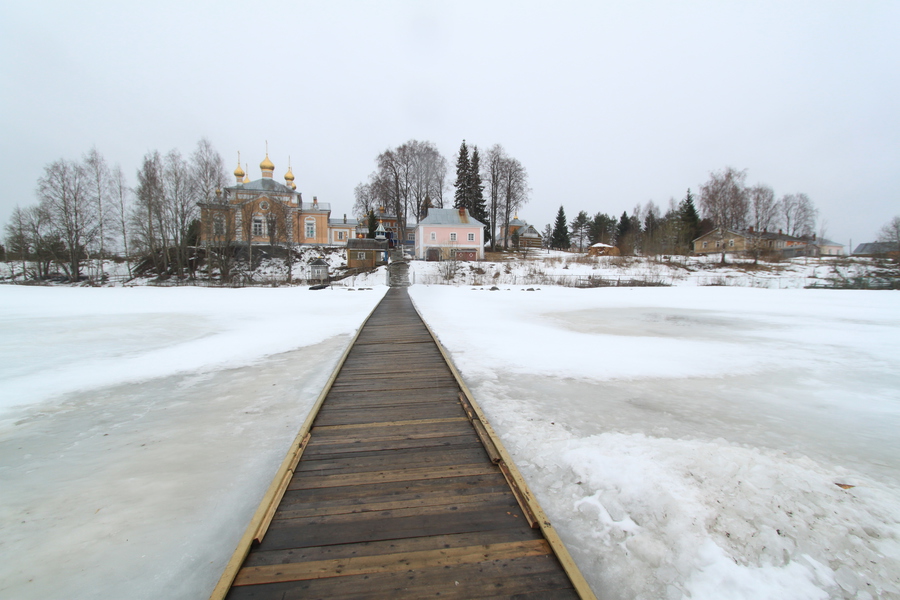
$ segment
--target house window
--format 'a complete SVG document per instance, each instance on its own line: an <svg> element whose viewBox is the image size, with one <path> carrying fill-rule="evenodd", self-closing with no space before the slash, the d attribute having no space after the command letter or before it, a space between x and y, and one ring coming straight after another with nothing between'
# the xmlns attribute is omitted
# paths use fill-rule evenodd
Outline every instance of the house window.
<svg viewBox="0 0 900 600"><path fill-rule="evenodd" d="M717 240L716 243L716 247L717 249L721 247L722 243L722 242Z"/></svg>
<svg viewBox="0 0 900 600"><path fill-rule="evenodd" d="M430 240L432 241L436 241L436 232L431 232L430 235Z"/></svg>
<svg viewBox="0 0 900 600"><path fill-rule="evenodd" d="M708 243L709 242L705 241L703 242L702 243L702 248L705 249L708 247Z"/></svg>
<svg viewBox="0 0 900 600"><path fill-rule="evenodd" d="M264 221L262 217L253 217L252 222L252 234L254 237L263 236L264 234Z"/></svg>
<svg viewBox="0 0 900 600"><path fill-rule="evenodd" d="M268 202L264 200L259 203L259 205L260 209L264 210L268 210L269 206Z"/></svg>
<svg viewBox="0 0 900 600"><path fill-rule="evenodd" d="M305 238L315 238L316 234L316 226L315 219L309 217L305 222Z"/></svg>
<svg viewBox="0 0 900 600"><path fill-rule="evenodd" d="M734 239L730 239L729 242L729 247L734 247L735 243L735 241Z"/></svg>
<svg viewBox="0 0 900 600"><path fill-rule="evenodd" d="M473 233L468 233L468 238L467 238L469 242L474 242L475 240L475 234Z"/></svg>
<svg viewBox="0 0 900 600"><path fill-rule="evenodd" d="M345 238L345 232L343 231L337 231L337 240L339 241L343 241Z"/></svg>
<svg viewBox="0 0 900 600"><path fill-rule="evenodd" d="M366 258L366 253L364 252L357 252L357 260L365 260Z"/></svg>
<svg viewBox="0 0 900 600"><path fill-rule="evenodd" d="M214 218L214 235L220 236L225 234L225 221L224 216L220 215L216 215Z"/></svg>
<svg viewBox="0 0 900 600"><path fill-rule="evenodd" d="M451 232L450 235L450 241L452 242L456 242L457 240L457 233L455 232Z"/></svg>
<svg viewBox="0 0 900 600"><path fill-rule="evenodd" d="M408 241L415 241L415 234L413 233L408 233L407 236Z"/></svg>

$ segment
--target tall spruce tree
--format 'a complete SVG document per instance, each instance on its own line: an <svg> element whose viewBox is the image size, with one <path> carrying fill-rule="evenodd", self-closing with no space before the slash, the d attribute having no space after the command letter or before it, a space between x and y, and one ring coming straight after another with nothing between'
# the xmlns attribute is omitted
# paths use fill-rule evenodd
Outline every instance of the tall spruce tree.
<svg viewBox="0 0 900 600"><path fill-rule="evenodd" d="M692 241L700 236L701 227L700 222L700 218L694 203L694 197L688 187L686 196L679 204L678 211L679 225L678 248L680 252L689 253L692 249Z"/></svg>
<svg viewBox="0 0 900 600"><path fill-rule="evenodd" d="M470 166L469 153L465 140L463 140L459 150L456 167L456 180L453 184L455 188L454 203L454 208L469 208L470 181L470 174L471 170Z"/></svg>
<svg viewBox="0 0 900 600"><path fill-rule="evenodd" d="M473 150L469 164L469 176L470 198L467 208L471 216L486 225L489 225L489 215L483 193L484 188L481 177L480 170L480 160L477 146L473 146ZM486 233L486 241L490 241L489 236L490 227Z"/></svg>
<svg viewBox="0 0 900 600"><path fill-rule="evenodd" d="M556 218L552 235L551 248L566 250L570 248L571 244L567 222L563 206L561 204Z"/></svg>

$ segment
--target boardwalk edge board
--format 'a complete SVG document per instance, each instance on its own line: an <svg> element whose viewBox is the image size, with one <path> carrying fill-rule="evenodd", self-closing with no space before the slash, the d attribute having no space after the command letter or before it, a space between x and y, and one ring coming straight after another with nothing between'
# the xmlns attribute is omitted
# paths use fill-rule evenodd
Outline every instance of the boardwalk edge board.
<svg viewBox="0 0 900 600"><path fill-rule="evenodd" d="M300 459L308 439L312 425L342 367L363 329L382 301L378 301L359 327L338 361L330 376L299 431L236 548L211 595L209 600L224 600L234 581L254 542L261 541L287 488L294 470Z"/></svg>
<svg viewBox="0 0 900 600"><path fill-rule="evenodd" d="M598 600L593 592L556 531L536 499L496 433L492 428L449 354L419 311L414 301L413 306L436 344L440 352L447 363L465 398L463 407L468 415L470 410L475 413L470 418L474 426L476 419L490 439L490 443L493 447L489 452L496 452L501 459L498 463L514 494L520 505L524 502L527 506L521 506L529 519L535 520L578 594L582 600ZM479 427L475 426L476 431L481 439Z"/></svg>

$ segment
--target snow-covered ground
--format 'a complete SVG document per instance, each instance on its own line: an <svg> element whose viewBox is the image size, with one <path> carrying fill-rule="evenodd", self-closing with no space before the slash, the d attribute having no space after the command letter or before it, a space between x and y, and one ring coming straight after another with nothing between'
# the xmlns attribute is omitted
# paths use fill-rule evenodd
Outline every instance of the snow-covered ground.
<svg viewBox="0 0 900 600"><path fill-rule="evenodd" d="M20 599L207 598L305 417L353 334L387 289L360 290L141 288L48 288L0 286L0 557L0 597Z"/></svg>
<svg viewBox="0 0 900 600"><path fill-rule="evenodd" d="M574 289L547 287L531 292L507 284L498 291L470 287L415 286L410 290L415 303L447 348L594 589L604 598L814 599L821 598L900 598L900 299L896 292L870 292L706 287Z"/></svg>

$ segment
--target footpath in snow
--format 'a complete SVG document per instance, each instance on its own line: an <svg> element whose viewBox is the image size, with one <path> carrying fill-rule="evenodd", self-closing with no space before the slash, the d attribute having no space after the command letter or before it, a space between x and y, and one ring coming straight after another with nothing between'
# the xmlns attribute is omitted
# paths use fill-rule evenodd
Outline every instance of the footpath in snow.
<svg viewBox="0 0 900 600"><path fill-rule="evenodd" d="M0 597L21 599L204 599L212 589L309 410L357 328L387 289L359 290L143 288L56 288L0 286L0 556Z"/></svg>
<svg viewBox="0 0 900 600"><path fill-rule="evenodd" d="M499 289L419 285L410 289L414 302L445 345L593 587L606 599L900 598L900 306L896 292L749 289L716 287L571 289L551 287L530 291L507 285Z"/></svg>

